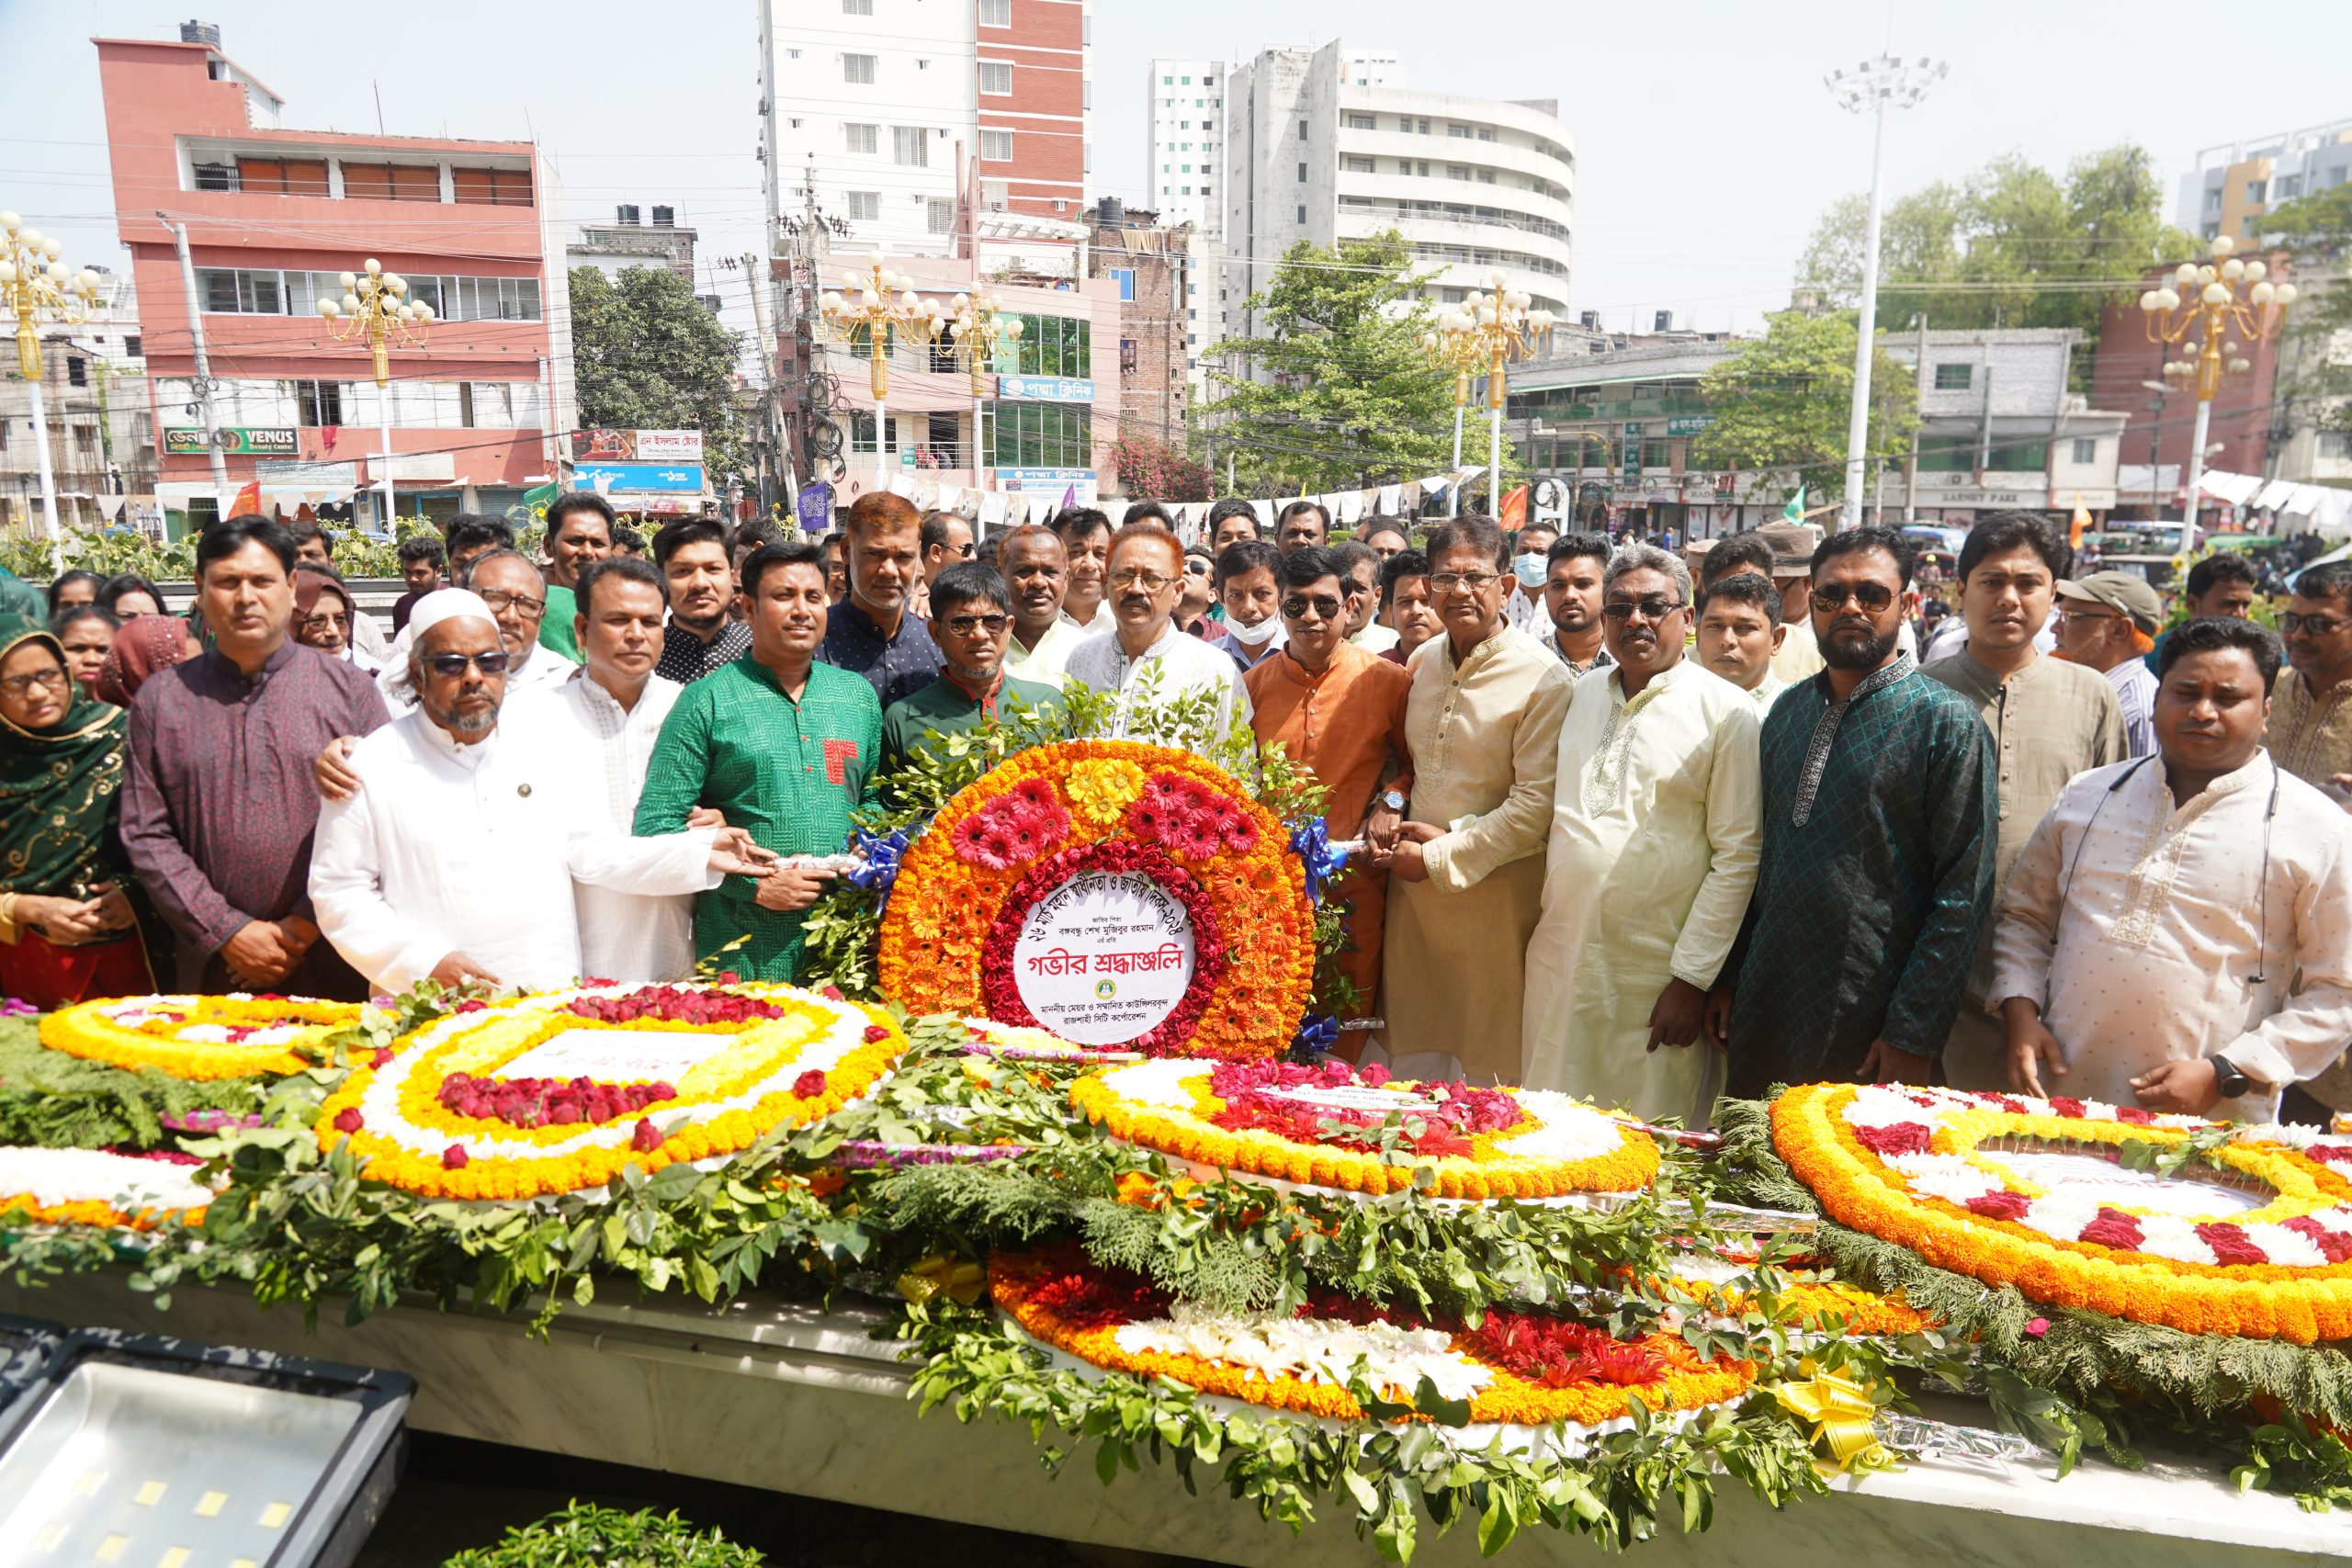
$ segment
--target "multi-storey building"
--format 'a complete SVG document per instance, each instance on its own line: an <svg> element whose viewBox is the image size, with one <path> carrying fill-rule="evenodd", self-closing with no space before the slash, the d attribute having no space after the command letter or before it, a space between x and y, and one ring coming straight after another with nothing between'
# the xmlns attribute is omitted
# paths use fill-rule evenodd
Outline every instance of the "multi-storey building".
<svg viewBox="0 0 2352 1568"><path fill-rule="evenodd" d="M1157 213L1126 208L1117 197L1102 197L1097 206L1089 252L1090 275L1115 282L1119 299L1117 367L1122 389L1120 426L1109 436L1141 436L1168 446L1182 447L1184 442L1190 322L1185 303L1198 274L1192 248L1195 236L1189 222L1163 223Z"/></svg>
<svg viewBox="0 0 2352 1568"><path fill-rule="evenodd" d="M1405 236L1414 263L1430 275L1424 291L1437 302L1458 302L1500 270L1509 288L1525 290L1534 304L1565 319L1572 250L1575 152L1555 101L1514 102L1407 89L1395 57L1354 54L1338 39L1317 50L1272 49L1231 71L1227 96L1223 298L1228 335L1250 335L1260 325L1242 302L1270 280L1284 252L1303 239L1325 245L1395 229Z"/></svg>
<svg viewBox="0 0 2352 1568"><path fill-rule="evenodd" d="M881 248L894 255L948 254L974 224L968 208L1078 224L1083 216L1089 141L1090 0L773 0L762 9L767 23L770 210L781 217L797 215L809 188L824 214L846 226L846 249Z"/></svg>
<svg viewBox="0 0 2352 1568"><path fill-rule="evenodd" d="M594 266L612 276L630 267L665 268L691 284L695 281L696 230L677 224L674 207L656 205L650 208L650 222L642 221L639 205L616 203L614 221L608 224L582 224L565 252L567 267Z"/></svg>
<svg viewBox="0 0 2352 1568"><path fill-rule="evenodd" d="M96 39L119 237L131 253L153 412L164 441L158 497L189 526L209 519L248 483L259 483L263 504L291 514L300 505L382 529L378 489L389 470L401 515L501 509L558 473L553 434L576 425L558 197L551 167L534 143L353 134L283 129L283 100L221 51L217 28L190 23L180 40ZM407 280L410 299L431 305L436 316L424 346L395 349L390 386L379 389L366 343L338 340L318 310L369 257ZM229 488L215 481L198 408L194 325L202 323ZM378 429L389 414L389 461Z"/></svg>
<svg viewBox="0 0 2352 1568"><path fill-rule="evenodd" d="M2210 239L2224 233L2244 242L2258 238L2260 219L2275 206L2352 181L2352 118L2199 150L2194 168L2182 177L2176 221L2182 230Z"/></svg>
<svg viewBox="0 0 2352 1568"><path fill-rule="evenodd" d="M59 521L66 528L123 524L153 531L161 525L154 497L158 461L153 420L148 399L143 342L131 280L126 276L104 272L97 301L77 324L51 323L40 330L44 412ZM0 364L0 528L27 529L42 517L38 451L28 388L11 351Z"/></svg>

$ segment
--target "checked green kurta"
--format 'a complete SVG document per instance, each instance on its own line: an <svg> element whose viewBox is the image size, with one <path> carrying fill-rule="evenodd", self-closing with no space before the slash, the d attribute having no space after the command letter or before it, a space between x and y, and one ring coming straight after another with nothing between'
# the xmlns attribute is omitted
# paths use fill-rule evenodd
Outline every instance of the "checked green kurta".
<svg viewBox="0 0 2352 1568"><path fill-rule="evenodd" d="M863 677L823 664L813 665L799 700L788 697L768 668L746 655L687 686L664 723L651 756L634 825L639 836L683 830L689 812L700 806L719 809L729 826L747 828L760 844L782 855L837 853L842 849L852 826L850 812L868 797L880 749L881 711L873 685ZM757 908L753 879L729 875L720 887L697 897L694 942L698 962L747 934L750 939L721 964L750 979L793 981L801 952L803 914Z"/></svg>
<svg viewBox="0 0 2352 1568"><path fill-rule="evenodd" d="M1738 976L1728 1042L1728 1093L1754 1099L1776 1082L1801 1084L1851 1077L1877 1038L1922 1057L1940 1055L1963 998L1980 931L1990 911L1996 857L1997 801L1992 746L1976 707L1949 688L1922 676L1907 655L1865 679L1845 705L1833 704L1826 672L1789 687L1766 718L1759 739L1764 827L1758 878L1738 946L1725 974Z"/></svg>

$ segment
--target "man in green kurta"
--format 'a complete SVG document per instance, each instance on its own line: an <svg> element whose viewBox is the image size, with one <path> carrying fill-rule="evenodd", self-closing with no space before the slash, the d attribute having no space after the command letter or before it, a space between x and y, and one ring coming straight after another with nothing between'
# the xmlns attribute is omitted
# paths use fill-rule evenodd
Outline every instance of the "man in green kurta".
<svg viewBox="0 0 2352 1568"><path fill-rule="evenodd" d="M1720 985L1709 1011L1711 1032L1727 1047L1729 1094L1754 1099L1776 1082L1928 1081L1962 1003L1980 931L1989 914L1996 858L1997 795L1992 744L1975 706L1945 685L1926 679L1896 644L1911 547L1894 530L1863 527L1832 535L1812 557L1813 625L1826 669L1786 690L1765 720L1759 739L1764 829L1758 877L1742 933L1724 974L1736 977L1728 996Z"/></svg>
<svg viewBox="0 0 2352 1568"><path fill-rule="evenodd" d="M1016 679L1005 672L1004 660L1011 635L1011 595L996 570L975 560L948 565L931 584L928 634L941 651L941 678L892 704L883 715L882 768L886 774L902 766L918 748L1026 711L1046 721L1057 734L1067 728L1061 692L1052 686Z"/></svg>
<svg viewBox="0 0 2352 1568"><path fill-rule="evenodd" d="M688 686L666 719L653 751L634 825L639 836L678 831L696 807L711 807L781 856L829 855L842 851L852 825L850 813L870 795L880 751L881 714L873 685L865 679L813 660L826 629L827 600L824 553L812 544L762 547L743 563L741 589L752 641L749 653ZM757 881L740 877L697 898L694 940L698 962L746 936L722 965L750 978L787 983L797 977L805 911L834 874L786 863Z"/></svg>

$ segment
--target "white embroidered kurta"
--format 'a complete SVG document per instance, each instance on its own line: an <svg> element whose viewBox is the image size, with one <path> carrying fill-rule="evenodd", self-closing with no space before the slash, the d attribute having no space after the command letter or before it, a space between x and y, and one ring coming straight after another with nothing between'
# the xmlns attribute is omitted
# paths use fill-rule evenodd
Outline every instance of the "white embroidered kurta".
<svg viewBox="0 0 2352 1568"><path fill-rule="evenodd" d="M1236 728L1248 732L1252 710L1238 668L1226 652L1170 625L1140 657L1127 658L1114 622L1111 629L1090 636L1068 659L1066 687L1078 684L1117 698L1112 727L1103 739L1179 743L1166 721L1165 708L1179 696L1195 696L1206 703L1214 717L1204 745L1213 745Z"/></svg>
<svg viewBox="0 0 2352 1568"><path fill-rule="evenodd" d="M513 742L538 750L582 790L585 799L618 834L631 832L650 756L663 722L685 688L662 676L650 676L634 706L628 710L582 669L559 687L532 693L502 711L500 726ZM693 894L639 895L574 879L573 893L584 976L631 983L679 980L694 970Z"/></svg>
<svg viewBox="0 0 2352 1568"><path fill-rule="evenodd" d="M2071 1069L2065 1077L2043 1077L2045 1092L2136 1106L2129 1079L2164 1062L2225 1054L2247 1074L2275 1085L2309 1078L2337 1057L2352 1031L2352 819L2318 790L2280 771L2265 751L2177 808L2159 758L2098 768L2071 781L2029 841L2008 880L1995 933L1993 1005L2013 995L2036 1000ZM2275 1114L2276 1098L2253 1094L2218 1105L2216 1114L2259 1122ZM2267 885L2263 845L2274 780L2278 809L2269 823Z"/></svg>
<svg viewBox="0 0 2352 1568"><path fill-rule="evenodd" d="M1023 649L1017 636L1009 637L1003 665L1006 673L1017 679L1062 688L1069 657L1091 634L1063 616L1057 616L1032 649Z"/></svg>
<svg viewBox="0 0 2352 1568"><path fill-rule="evenodd" d="M657 838L631 838L614 829L600 807L556 759L504 733L462 747L418 710L360 740L349 760L362 784L350 798L323 805L314 842L309 884L319 926L344 958L384 992L401 990L426 976L446 955L460 951L508 987L542 990L567 985L583 974L572 889L575 878L637 894L694 893L718 885L707 865L715 831L700 829Z"/></svg>
<svg viewBox="0 0 2352 1568"><path fill-rule="evenodd" d="M1749 694L1686 658L1626 701L1620 670L1596 671L1578 680L1561 734L1541 919L1527 946L1523 1083L1584 1097L1654 1120L1671 1117L1703 1125L1721 1078L1719 1055L1704 1041L1647 1052L1650 1011L1672 978L1710 990L1737 935L1756 875L1761 840L1758 712Z"/></svg>
<svg viewBox="0 0 2352 1568"><path fill-rule="evenodd" d="M1442 633L1414 652L1406 727L1415 773L1408 817L1449 829L1423 846L1426 882L1391 878L1384 945L1388 1051L1398 1072L1410 1076L1466 1074L1475 1083L1510 1083L1520 1075L1525 945L1540 911L1560 728L1568 703L1571 681L1561 662L1523 633L1505 626L1456 666L1450 636Z"/></svg>

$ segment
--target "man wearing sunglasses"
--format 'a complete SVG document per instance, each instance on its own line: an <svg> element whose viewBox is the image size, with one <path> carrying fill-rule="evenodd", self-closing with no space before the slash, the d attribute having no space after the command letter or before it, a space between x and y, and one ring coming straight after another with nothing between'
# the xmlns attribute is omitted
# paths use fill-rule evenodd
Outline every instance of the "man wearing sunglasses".
<svg viewBox="0 0 2352 1568"><path fill-rule="evenodd" d="M1110 626L1089 637L1069 656L1068 681L1116 699L1108 739L1147 739L1209 753L1232 731L1249 726L1250 698L1230 656L1176 627L1172 616L1183 589L1184 551L1176 536L1151 523L1121 529L1111 542L1104 569Z"/></svg>
<svg viewBox="0 0 2352 1568"><path fill-rule="evenodd" d="M426 596L411 614L411 676L417 709L358 742L349 760L358 790L322 807L309 884L320 927L338 952L383 992L399 992L424 979L536 990L558 988L582 977L583 961L573 900L575 881L639 896L681 895L716 886L727 874L756 874L773 858L737 829L699 828L661 838L629 837L561 750L500 734L511 656L493 609L473 592L452 588Z"/></svg>
<svg viewBox="0 0 2352 1568"><path fill-rule="evenodd" d="M1005 672L1005 658L1012 633L1011 596L995 570L971 560L947 566L931 583L931 617L926 626L943 663L940 679L893 704L883 715L881 765L885 775L903 765L917 750L998 720L1036 716L1059 738L1064 709L1058 688L1018 679ZM1042 729L1032 734L1031 741L1050 738Z"/></svg>
<svg viewBox="0 0 2352 1568"><path fill-rule="evenodd" d="M1383 813L1393 833L1412 791L1403 720L1412 679L1406 671L1347 639L1355 592L1339 548L1309 546L1280 559L1280 611L1286 636L1279 652L1258 662L1244 678L1260 746L1281 742L1289 757L1306 765L1328 792L1324 819L1330 840L1358 838L1373 814ZM1337 966L1355 990L1355 1004L1336 1010L1345 1019L1371 1016L1379 987L1387 875L1358 855L1327 893L1326 901L1346 904L1350 948L1340 954ZM1354 1060L1365 1037L1355 1031L1341 1038L1341 1051Z"/></svg>
<svg viewBox="0 0 2352 1568"><path fill-rule="evenodd" d="M1708 1030L1728 1050L1726 1093L1758 1098L1770 1085L1851 1077L1872 1082L1928 1082L1962 1002L1979 935L1989 915L1998 824L1994 746L1975 706L1950 687L1925 678L1897 643L1913 558L1911 543L1894 528L1862 527L1830 534L1809 558L1812 629L1826 668L1784 691L1763 723L1759 743L1764 830L1756 886L1736 952L1709 1003Z"/></svg>
<svg viewBox="0 0 2352 1568"><path fill-rule="evenodd" d="M1626 1109L1644 1118L1704 1125L1723 1076L1717 1053L1699 1044L1706 1002L1737 936L1754 881L1760 840L1757 705L1739 689L1685 655L1692 582L1680 558L1655 546L1633 545L1609 559L1600 609L1611 664L1578 679L1562 729L1541 918L1528 945L1524 1083Z"/></svg>

